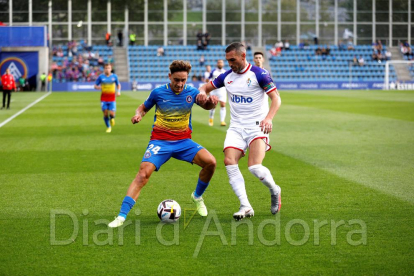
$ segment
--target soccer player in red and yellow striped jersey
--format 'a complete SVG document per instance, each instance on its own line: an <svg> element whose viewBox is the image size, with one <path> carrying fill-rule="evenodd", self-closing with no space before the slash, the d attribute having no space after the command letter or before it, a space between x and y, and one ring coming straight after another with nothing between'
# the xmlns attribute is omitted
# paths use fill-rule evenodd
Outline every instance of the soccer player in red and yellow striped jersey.
<svg viewBox="0 0 414 276"><path fill-rule="evenodd" d="M139 171L136 177L132 182L122 203L119 215L107 226L112 227L118 227L122 225L125 220L128 213L134 205L140 194L141 190L146 184L154 171L158 171L163 164L168 161L171 157L180 160L199 165L201 169L195 191L190 195L196 206L198 213L202 216L207 216L207 210L202 195L206 189L214 173L216 165L216 161L213 155L200 145L191 140L192 127L191 122L191 111L194 104L198 105L204 109L209 110L215 107L218 102L217 96L212 96L207 99L205 94L200 96L199 91L195 88L185 85L192 66L188 62L176 60L171 63L169 77L171 82L153 90L147 100L139 106L131 120L133 124L139 123L143 117L151 108L155 106L155 110L154 123L150 141L141 163Z"/></svg>
<svg viewBox="0 0 414 276"><path fill-rule="evenodd" d="M102 91L101 96L101 106L104 116L104 121L107 128L106 132L109 133L111 132L111 126L115 125L116 98L116 95L120 96L121 85L118 79L117 75L112 73L112 64L104 64L104 73L100 75L96 81L94 88Z"/></svg>

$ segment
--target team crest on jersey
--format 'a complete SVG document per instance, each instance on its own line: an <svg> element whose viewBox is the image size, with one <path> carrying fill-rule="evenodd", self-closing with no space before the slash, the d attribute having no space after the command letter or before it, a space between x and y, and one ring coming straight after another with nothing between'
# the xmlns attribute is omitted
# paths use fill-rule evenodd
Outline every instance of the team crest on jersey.
<svg viewBox="0 0 414 276"><path fill-rule="evenodd" d="M190 95L186 97L186 99L187 103L191 103L193 98L192 99L192 95L191 97Z"/></svg>
<svg viewBox="0 0 414 276"><path fill-rule="evenodd" d="M145 152L144 157L145 158L150 158L151 157L151 153L152 152L149 151Z"/></svg>
<svg viewBox="0 0 414 276"><path fill-rule="evenodd" d="M247 82L248 87L249 87L251 83L251 79L249 77L246 82Z"/></svg>

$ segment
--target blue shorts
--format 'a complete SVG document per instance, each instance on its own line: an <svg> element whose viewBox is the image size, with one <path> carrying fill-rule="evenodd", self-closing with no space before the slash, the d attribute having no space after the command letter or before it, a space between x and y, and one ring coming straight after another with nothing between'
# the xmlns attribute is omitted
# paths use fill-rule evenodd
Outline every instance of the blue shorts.
<svg viewBox="0 0 414 276"><path fill-rule="evenodd" d="M101 101L101 105L102 111L108 110L110 111L114 111L115 113L116 109L116 103L115 101L111 102L109 102Z"/></svg>
<svg viewBox="0 0 414 276"><path fill-rule="evenodd" d="M151 140L149 143L143 158L141 162L149 162L155 165L157 172L160 168L160 167L172 157L179 160L185 161L191 163L196 155L203 147L190 139L184 139L176 141L156 140Z"/></svg>

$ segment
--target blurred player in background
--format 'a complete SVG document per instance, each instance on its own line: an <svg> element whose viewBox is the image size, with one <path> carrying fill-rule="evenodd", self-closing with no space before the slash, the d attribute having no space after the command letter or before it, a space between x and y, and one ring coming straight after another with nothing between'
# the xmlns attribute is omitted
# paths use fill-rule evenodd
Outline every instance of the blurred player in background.
<svg viewBox="0 0 414 276"><path fill-rule="evenodd" d="M192 127L191 120L191 113L194 103L198 104L204 109L209 110L215 107L218 101L217 96L212 96L200 103L198 102L199 92L196 88L186 85L187 80L191 69L190 63L184 61L176 60L171 63L169 67L170 71L169 75L170 83L157 88L152 91L146 101L137 108L135 115L131 120L133 124L139 123L151 108L155 106L155 114L153 128L148 146L142 160L139 171L136 177L132 182L122 203L119 215L108 226L112 228L121 226L125 220L128 213L134 205L140 194L141 189L145 186L153 172L159 170L162 165L172 157L176 159L199 165L201 169L195 191L191 193L191 199L196 205L198 213L202 216L207 216L208 212L203 200L202 195L208 186L216 167L216 161L213 155L200 145L191 140Z"/></svg>
<svg viewBox="0 0 414 276"><path fill-rule="evenodd" d="M102 91L101 98L101 106L103 113L104 117L104 121L107 128L106 132L110 133L112 128L111 127L115 125L116 100L116 93L119 97L121 94L121 86L119 81L117 75L112 73L112 64L104 64L104 73L100 75L97 79L94 88Z"/></svg>
<svg viewBox="0 0 414 276"><path fill-rule="evenodd" d="M259 67L263 69L264 69L263 65L264 61L264 56L262 52L255 52L254 55L254 60L255 66Z"/></svg>
<svg viewBox="0 0 414 276"><path fill-rule="evenodd" d="M231 69L222 74L212 81L200 87L200 100L206 100L209 93L214 89L225 87L228 93L231 116L230 126L227 132L224 144L225 164L230 183L240 202L240 210L232 215L237 220L253 216L254 211L247 197L244 179L238 167L239 161L249 148L248 167L250 172L269 188L271 196L271 213L276 214L281 208L281 189L275 182L268 168L264 167L262 163L266 151L270 150L269 139L269 134L272 130L272 120L281 105L281 100L276 87L267 71L251 64L246 61L246 50L242 43L236 42L229 45L226 49L226 58ZM270 110L266 96L266 93L271 100Z"/></svg>
<svg viewBox="0 0 414 276"><path fill-rule="evenodd" d="M220 116L221 126L226 126L225 117L226 119L226 109L227 93L225 87L221 87L223 88L216 89L211 92L210 95L214 95L217 96L220 103ZM223 67L224 67L224 61L222 60L218 60L217 63L217 68L214 69L210 74L209 78L206 80L207 82L213 80L226 71ZM214 120L215 108L210 110L209 126L213 126L214 122Z"/></svg>

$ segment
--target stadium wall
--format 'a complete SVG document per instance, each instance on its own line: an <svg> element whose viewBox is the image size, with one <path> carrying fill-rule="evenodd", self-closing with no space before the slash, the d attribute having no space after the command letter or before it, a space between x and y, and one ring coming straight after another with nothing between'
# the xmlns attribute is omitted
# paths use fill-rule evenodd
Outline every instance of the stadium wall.
<svg viewBox="0 0 414 276"><path fill-rule="evenodd" d="M52 91L55 92L82 92L97 91L94 87L95 83L93 82L73 82L57 83L53 82L52 85ZM133 89L132 88L131 83L127 82L120 82L121 84L122 90L128 91Z"/></svg>

